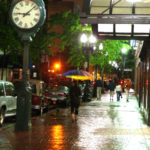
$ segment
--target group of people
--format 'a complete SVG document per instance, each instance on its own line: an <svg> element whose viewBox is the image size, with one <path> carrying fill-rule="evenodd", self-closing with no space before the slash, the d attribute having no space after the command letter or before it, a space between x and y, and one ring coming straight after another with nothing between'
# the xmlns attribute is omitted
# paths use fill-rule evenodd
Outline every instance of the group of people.
<svg viewBox="0 0 150 150"><path fill-rule="evenodd" d="M116 82L111 79L109 81L108 88L110 92L110 101L113 101L114 95L116 90L117 100L117 101L121 100L119 99L122 98L122 93L124 87L126 95L126 100L128 103L129 95L129 91L132 85L131 80L129 79L125 80L123 84L122 83L122 87L119 81L117 82ZM100 77L98 80L97 79L95 85L96 83L97 98L97 100L101 100L101 91L103 87L103 83Z"/></svg>
<svg viewBox="0 0 150 150"><path fill-rule="evenodd" d="M71 85L69 93L70 97L71 111L72 121L77 121L78 117L78 114L80 103L81 90L79 86L78 85L78 81L74 80ZM120 82L115 83L113 80L109 80L109 84L108 87L110 91L110 101L113 101L114 95L116 90L117 100L118 102L122 96L122 87L120 83ZM96 79L95 85L96 83L97 100L101 100L101 96L103 85L103 83L100 77L97 81ZM123 87L125 88L126 97L126 101L128 101L129 97L129 91L131 87L132 84L130 79L126 79L128 80L124 81Z"/></svg>

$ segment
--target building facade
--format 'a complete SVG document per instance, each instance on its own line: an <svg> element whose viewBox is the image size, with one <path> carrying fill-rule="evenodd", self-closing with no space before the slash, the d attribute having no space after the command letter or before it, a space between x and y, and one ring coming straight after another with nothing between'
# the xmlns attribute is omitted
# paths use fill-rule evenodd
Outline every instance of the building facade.
<svg viewBox="0 0 150 150"><path fill-rule="evenodd" d="M148 41L140 41L137 48L135 55L136 60L135 77L135 90L139 105L139 107L144 116L146 120L148 125L150 125L150 47L149 43L150 41L146 40Z"/></svg>

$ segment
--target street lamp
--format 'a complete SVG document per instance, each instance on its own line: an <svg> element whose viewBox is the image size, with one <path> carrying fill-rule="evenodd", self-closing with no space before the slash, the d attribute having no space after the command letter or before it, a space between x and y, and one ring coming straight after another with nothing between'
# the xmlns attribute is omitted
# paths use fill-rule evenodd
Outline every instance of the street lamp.
<svg viewBox="0 0 150 150"><path fill-rule="evenodd" d="M121 52L124 54L128 53L127 52L127 49L126 48L122 48Z"/></svg>
<svg viewBox="0 0 150 150"><path fill-rule="evenodd" d="M59 63L55 63L54 66L55 71L57 74L60 73L61 64Z"/></svg>
<svg viewBox="0 0 150 150"><path fill-rule="evenodd" d="M100 43L99 48L99 50L102 50L103 49L103 45L104 44Z"/></svg>
<svg viewBox="0 0 150 150"><path fill-rule="evenodd" d="M123 67L122 72L122 76L124 79L124 73L125 65L126 57L127 49L126 48L122 48L121 53L122 51L123 59L123 65L122 69Z"/></svg>
<svg viewBox="0 0 150 150"><path fill-rule="evenodd" d="M91 35L83 33L80 38L80 40L84 49L86 50L86 59L87 63L86 67L86 71L89 71L89 60L90 53L91 49L93 52L94 47L94 43L95 44L97 40L94 35Z"/></svg>

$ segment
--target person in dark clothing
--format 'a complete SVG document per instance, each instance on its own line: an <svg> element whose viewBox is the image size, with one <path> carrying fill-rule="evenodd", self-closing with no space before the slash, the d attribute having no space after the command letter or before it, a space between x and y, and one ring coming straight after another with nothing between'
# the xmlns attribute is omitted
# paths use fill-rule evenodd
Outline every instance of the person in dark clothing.
<svg viewBox="0 0 150 150"><path fill-rule="evenodd" d="M96 80L96 84L97 96L97 101L98 99L101 100L101 93L103 85L102 80L99 78L100 79Z"/></svg>
<svg viewBox="0 0 150 150"><path fill-rule="evenodd" d="M76 121L78 116L78 111L80 104L81 89L79 87L77 81L73 81L72 83L72 87L71 85L69 93L70 97L71 109L72 121Z"/></svg>
<svg viewBox="0 0 150 150"><path fill-rule="evenodd" d="M109 83L110 96L110 102L112 100L113 102L114 92L116 85L114 81L112 80L110 80Z"/></svg>

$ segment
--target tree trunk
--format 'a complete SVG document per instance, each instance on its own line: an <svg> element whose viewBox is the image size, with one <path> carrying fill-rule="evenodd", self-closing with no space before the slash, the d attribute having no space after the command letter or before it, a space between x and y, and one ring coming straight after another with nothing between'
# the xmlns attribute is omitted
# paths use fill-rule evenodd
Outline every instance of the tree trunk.
<svg viewBox="0 0 150 150"><path fill-rule="evenodd" d="M5 79L4 78L4 71L6 59L6 50L4 48L4 53L2 59L2 67L1 76L1 80Z"/></svg>
<svg viewBox="0 0 150 150"><path fill-rule="evenodd" d="M96 80L97 79L98 67L96 64L95 67L94 80Z"/></svg>
<svg viewBox="0 0 150 150"><path fill-rule="evenodd" d="M102 93L104 93L104 66L102 70L101 69L101 74L103 86L102 89Z"/></svg>

